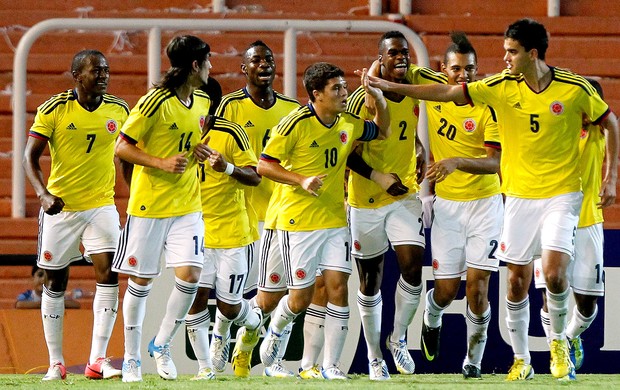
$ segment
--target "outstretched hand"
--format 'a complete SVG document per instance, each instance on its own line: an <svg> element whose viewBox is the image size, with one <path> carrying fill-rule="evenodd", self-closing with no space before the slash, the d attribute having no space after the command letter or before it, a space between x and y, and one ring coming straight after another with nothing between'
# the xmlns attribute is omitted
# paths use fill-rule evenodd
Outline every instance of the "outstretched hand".
<svg viewBox="0 0 620 390"><path fill-rule="evenodd" d="M318 193L323 184L323 180L328 174L320 174L322 175L308 177L303 180L301 184L302 188L311 194L315 196L319 196Z"/></svg>

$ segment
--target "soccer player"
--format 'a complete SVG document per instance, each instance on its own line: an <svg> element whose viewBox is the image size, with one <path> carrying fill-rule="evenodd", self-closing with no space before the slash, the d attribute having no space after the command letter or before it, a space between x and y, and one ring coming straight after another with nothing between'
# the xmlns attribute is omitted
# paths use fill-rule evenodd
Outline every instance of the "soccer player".
<svg viewBox="0 0 620 390"><path fill-rule="evenodd" d="M369 141L378 137L384 138L390 135L388 105L378 89L369 87L365 70L362 76L362 82L376 111L374 121L365 121L345 111L348 93L343 71L334 65L326 63L315 63L304 71L304 84L310 98L309 104L294 111L282 120L274 130L261 156L258 167L258 173L277 182L276 190L280 190L277 226L278 238L283 257L289 293L280 300L260 350L262 362L268 367L273 363L280 347L282 330L302 311L308 307L312 299L317 268L322 271L328 300L325 322L325 348L322 376L327 379L347 379L346 375L337 366L347 333L349 315L347 282L351 269L349 254L350 243L344 204L344 177L346 158L352 149L355 140Z"/></svg>
<svg viewBox="0 0 620 390"><path fill-rule="evenodd" d="M382 308L381 286L385 254L391 242L395 252L401 275L396 288L395 300L394 329L385 344L393 356L398 371L403 374L414 374L415 364L407 349L406 331L411 322L419 304L422 287L421 278L425 242L422 221L422 205L418 196L419 184L424 176L424 149L416 134L418 102L412 98L394 93L384 93L394 130L388 139L361 144L354 153L360 153L363 159L377 171L394 173L403 178L403 182L412 192L396 197L392 196L377 184L353 170L349 177L348 196L352 249L357 265L360 282L357 301L368 349L369 375L371 380L388 380L390 376L380 348L380 340ZM409 66L409 50L407 40L400 32L391 31L384 34L379 41L380 76L389 81L404 82ZM365 103L367 89L361 86L348 99L348 111L365 119L370 119L374 116Z"/></svg>
<svg viewBox="0 0 620 390"><path fill-rule="evenodd" d="M521 19L510 25L505 33L504 46L507 69L503 72L480 81L459 86L437 85L412 85L389 83L378 78L370 78L371 85L426 100L489 105L493 107L497 115L502 150L501 167L503 191L506 195L505 216L499 249L496 256L508 264L507 323L515 358L506 380L529 380L534 376L528 345L529 307L528 289L532 278L532 259L541 256L547 287L547 297L551 328L551 356L550 371L555 378L566 378L570 371L569 351L565 335L569 288L567 270L574 247L573 239L576 231L582 198L578 152L578 142L583 114L595 124L608 129L607 148L609 156L617 156L618 144L618 125L615 116L589 83L581 77L569 71L547 65L545 58L548 41L547 31L542 24L530 19ZM615 203L617 159L610 157L600 191L602 208Z"/></svg>
<svg viewBox="0 0 620 390"><path fill-rule="evenodd" d="M52 97L38 108L33 125L30 131L23 162L26 174L40 200L38 264L45 272L45 280L41 302L42 321L51 364L43 380L60 380L66 377L62 348L65 301L64 297L68 280L70 263L84 259L79 246L84 245L84 256L94 264L97 287L93 304L94 318L90 357L85 369L85 376L94 379L117 377L121 375L120 370L113 368L106 356L106 350L116 318L118 303L118 275L110 269L120 232L119 216L114 203L115 170L114 147L121 126L126 121L129 111L126 101L106 93L109 81L109 66L104 54L95 50L83 50L74 55L71 71L75 87ZM44 182L40 159L47 144L49 144L52 163L47 187Z"/></svg>
<svg viewBox="0 0 620 390"><path fill-rule="evenodd" d="M580 335L590 326L595 319L598 311L597 303L598 297L604 296L603 247L603 211L601 207L599 192L601 187L603 164L605 157L605 138L610 136L608 130L592 124L585 116L579 142L582 187L584 196L577 231L575 237L575 256L568 269L570 281L576 305L573 309L571 318L568 323L566 333L569 345L569 355L576 371L583 365L583 348ZM540 259L536 259L534 267L534 277L536 288L545 288L545 281ZM543 290L543 307L540 312L541 320L545 333L549 338L550 332L550 324L548 311L545 299L546 295ZM603 99L603 91L601 86L595 79L586 78L599 93ZM614 155L608 156L607 160L614 159Z"/></svg>
<svg viewBox="0 0 620 390"><path fill-rule="evenodd" d="M499 262L494 255L498 245L503 217L503 204L498 173L500 166L500 148L498 128L493 110L484 104L472 106L455 104L451 102L428 102L427 108L430 148L435 162L428 168L427 177L434 184L435 194L431 235L434 280L434 288L428 291L422 326L422 343L423 357L432 362L439 354L439 342L443 311L455 298L460 286L461 277L466 275L466 295L468 303L466 313L467 337L467 351L462 371L465 378L481 378L481 363L487 339L487 331L491 316L491 311L488 299L488 286L491 273L498 270ZM453 32L441 66L449 85L459 85L476 80L477 70L477 53L463 32ZM420 69L419 77L443 83L443 79L425 69Z"/></svg>
<svg viewBox="0 0 620 390"><path fill-rule="evenodd" d="M208 164L200 164L198 172L201 184L201 196L203 208L203 219L206 227L204 244L205 256L205 265L201 273L198 293L186 319L188 335L199 363L199 372L193 379L198 380L207 380L215 378L212 368L220 372L224 370L227 360L222 358L230 340L230 327L233 322L252 330L260 328L262 320L260 309L252 309L249 304L243 297L243 290L248 274L253 238L244 195L245 186L257 186L261 180L256 171L257 158L252 150L246 133L239 125L219 117L211 116L204 127L203 136L204 144L208 144ZM217 306L215 323L210 352L208 337L210 317L208 306L209 291L215 287L216 291Z"/></svg>
<svg viewBox="0 0 620 390"><path fill-rule="evenodd" d="M200 143L201 132L207 118L210 105L209 97L198 89L207 79L211 65L209 60L210 46L196 36L187 35L174 37L165 49L171 66L158 84L139 100L122 129L115 151L122 160L134 165L131 181L127 220L114 261L113 269L129 275L128 288L125 294L123 305L125 332L125 350L123 368L123 382L142 381L140 342L147 300L153 281L161 272L160 258L164 258L167 267L174 268L175 281L159 331L149 344L148 351L155 358L158 374L165 379L176 379L177 371L171 357L169 344L185 318L196 294L199 278L204 261L203 252L204 229L197 163L206 159L209 153L206 145Z"/></svg>
<svg viewBox="0 0 620 390"><path fill-rule="evenodd" d="M240 71L246 76L246 86L225 96L215 114L243 126L249 138L251 148L258 157L270 137L271 131L281 119L293 110L299 108L299 103L295 100L285 96L273 89L273 83L276 73L276 62L272 51L263 41L259 40L251 43L244 53ZM254 257L251 261L251 271L246 282L246 291L256 288L258 281L258 294L251 302L252 306L259 306L266 316L273 311L281 297L286 293L282 261L274 232L275 226L269 223L265 226L267 208L275 183L267 178L263 178L258 186L245 188L247 207L254 239L254 249L258 248L258 241L261 235L267 240L259 250L253 250ZM233 370L236 376L245 377L250 375L252 350L259 340L258 329L251 331L240 327L232 359ZM282 365L281 357L270 367L265 367L265 375L270 376L292 376L293 374ZM226 363L228 355L216 358ZM228 346L224 347L219 353L228 351ZM274 209L274 221L278 210ZM264 258L259 265L260 256ZM280 352L284 354L285 346ZM290 335L290 328L286 334Z"/></svg>

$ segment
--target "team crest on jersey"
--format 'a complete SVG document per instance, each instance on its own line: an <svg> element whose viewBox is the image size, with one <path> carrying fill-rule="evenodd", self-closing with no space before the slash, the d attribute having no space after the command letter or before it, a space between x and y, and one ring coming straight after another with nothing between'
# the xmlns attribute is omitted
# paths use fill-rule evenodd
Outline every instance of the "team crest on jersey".
<svg viewBox="0 0 620 390"><path fill-rule="evenodd" d="M342 144L347 144L348 140L348 133L345 131L341 131L340 134L340 140Z"/></svg>
<svg viewBox="0 0 620 390"><path fill-rule="evenodd" d="M587 130L582 128L581 130L580 137L582 139L583 139L587 138L588 132Z"/></svg>
<svg viewBox="0 0 620 390"><path fill-rule="evenodd" d="M269 277L270 281L275 284L279 283L281 279L281 276L277 273L272 273Z"/></svg>
<svg viewBox="0 0 620 390"><path fill-rule="evenodd" d="M433 259L432 264L433 269L436 270L439 268L439 261L437 259Z"/></svg>
<svg viewBox="0 0 620 390"><path fill-rule="evenodd" d="M138 264L138 261L136 257L135 256L131 256L128 258L128 262L129 266L134 267Z"/></svg>
<svg viewBox="0 0 620 390"><path fill-rule="evenodd" d="M117 122L113 119L109 119L106 123L106 131L107 129L108 133L113 134L118 130L118 126Z"/></svg>
<svg viewBox="0 0 620 390"><path fill-rule="evenodd" d="M200 130L201 128L202 130L204 126L206 121L206 117L201 115L199 121Z"/></svg>
<svg viewBox="0 0 620 390"><path fill-rule="evenodd" d="M470 133L476 130L477 126L477 125L474 119L471 118L467 118L463 123L463 128L466 132Z"/></svg>
<svg viewBox="0 0 620 390"><path fill-rule="evenodd" d="M555 115L561 115L564 111L564 106L561 102L557 101L555 101L551 103L549 108L551 113Z"/></svg>
<svg viewBox="0 0 620 390"><path fill-rule="evenodd" d="M44 260L49 262L50 261L53 259L53 254L49 251L45 251L43 254L43 258Z"/></svg>
<svg viewBox="0 0 620 390"><path fill-rule="evenodd" d="M300 268L295 271L295 277L300 280L303 280L306 276L306 271L303 269Z"/></svg>
<svg viewBox="0 0 620 390"><path fill-rule="evenodd" d="M354 247L358 252L361 248L361 245L359 241L357 240L355 240L354 243Z"/></svg>

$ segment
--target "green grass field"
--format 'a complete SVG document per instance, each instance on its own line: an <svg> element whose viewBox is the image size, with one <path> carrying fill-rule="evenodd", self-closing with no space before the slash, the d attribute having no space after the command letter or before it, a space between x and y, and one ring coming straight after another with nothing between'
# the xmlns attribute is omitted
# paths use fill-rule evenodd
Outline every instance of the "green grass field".
<svg viewBox="0 0 620 390"><path fill-rule="evenodd" d="M318 389L322 390L341 389L395 389L452 390L458 387L459 390L474 389L494 389L500 387L516 387L531 389L566 388L577 388L581 390L607 388L620 388L620 375L603 375L587 374L579 375L576 382L559 382L548 375L536 375L533 380L522 382L504 382L505 375L484 375L482 381L464 380L460 374L424 374L411 376L393 375L389 382L370 382L366 375L350 375L351 380L345 382L339 381L330 382L321 380L305 381L294 379L285 379L267 378L256 376L245 379L224 375L218 376L215 381L205 382L195 382L189 380L191 376L182 374L177 381L164 381L156 375L144 375L144 382L137 384L125 384L118 379L103 381L91 381L80 375L70 374L65 381L51 382L41 382L42 375L0 375L0 387L4 389L8 388L31 389L146 389L195 389L226 390L249 389L255 390L275 388L282 389Z"/></svg>

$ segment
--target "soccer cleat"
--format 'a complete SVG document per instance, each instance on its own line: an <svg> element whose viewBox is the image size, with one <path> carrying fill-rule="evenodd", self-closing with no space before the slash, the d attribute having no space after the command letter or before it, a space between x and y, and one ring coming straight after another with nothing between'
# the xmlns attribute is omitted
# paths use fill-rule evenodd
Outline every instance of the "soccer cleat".
<svg viewBox="0 0 620 390"><path fill-rule="evenodd" d="M481 369L471 364L467 364L463 367L462 372L464 379L482 379L481 374Z"/></svg>
<svg viewBox="0 0 620 390"><path fill-rule="evenodd" d="M566 340L555 339L551 341L550 348L551 358L550 367L550 371L553 377L558 378L562 378L569 375L570 371L571 363L569 356L568 344Z"/></svg>
<svg viewBox="0 0 620 390"><path fill-rule="evenodd" d="M43 381L62 380L66 379L66 370L65 366L61 363L57 362L52 365L49 368L46 374L42 379Z"/></svg>
<svg viewBox="0 0 620 390"><path fill-rule="evenodd" d="M226 364L228 361L230 350L230 335L231 334L227 333L226 338L213 334L212 341L210 348L210 351L213 367L217 372L222 372L225 370Z"/></svg>
<svg viewBox="0 0 620 390"><path fill-rule="evenodd" d="M295 374L284 366L281 361L279 361L264 369L263 375L267 377L286 378L295 376Z"/></svg>
<svg viewBox="0 0 620 390"><path fill-rule="evenodd" d="M155 358L157 368L157 372L163 379L170 380L175 380L177 377L177 370L175 365L171 357L169 343L162 346L157 346L154 344L155 338L153 338L150 342L148 346L148 351L151 357Z"/></svg>
<svg viewBox="0 0 620 390"><path fill-rule="evenodd" d="M338 367L335 365L321 371L321 373L324 379L331 380L347 380L349 379L343 371Z"/></svg>
<svg viewBox="0 0 620 390"><path fill-rule="evenodd" d="M266 335L260 347L260 358L263 364L267 367L271 366L275 361L277 357L281 342L281 335L276 333L272 331L271 327L269 327Z"/></svg>
<svg viewBox="0 0 620 390"><path fill-rule="evenodd" d="M200 380L211 380L215 379L215 375L212 369L208 367L207 367L200 369L198 373L193 377L189 380L195 381Z"/></svg>
<svg viewBox="0 0 620 390"><path fill-rule="evenodd" d="M575 371L576 370L580 369L583 363L584 357L584 351L581 338L578 336L572 339L568 339L569 349L569 356L574 366Z"/></svg>
<svg viewBox="0 0 620 390"><path fill-rule="evenodd" d="M234 374L238 377L250 377L252 351L259 340L259 329L253 330L247 330L244 326L237 331L235 348L234 348L231 362Z"/></svg>
<svg viewBox="0 0 620 390"><path fill-rule="evenodd" d="M407 375L413 374L415 370L415 364L408 351L407 346L406 340L400 340L397 342L392 342L389 335L386 340L386 345L387 349L391 352L393 358L397 369L399 373Z"/></svg>
<svg viewBox="0 0 620 390"><path fill-rule="evenodd" d="M301 379L323 379L323 377L319 365L317 364L308 369L305 370L301 368L299 368L299 372L297 376Z"/></svg>
<svg viewBox="0 0 620 390"><path fill-rule="evenodd" d="M142 382L141 365L141 361L139 360L131 359L127 361L124 361L122 367L122 382Z"/></svg>
<svg viewBox="0 0 620 390"><path fill-rule="evenodd" d="M421 340L423 355L428 362L432 361L439 356L440 336L441 326L434 328L428 327L423 321L422 325Z"/></svg>
<svg viewBox="0 0 620 390"><path fill-rule="evenodd" d="M85 376L90 379L107 379L122 376L122 370L115 369L111 364L109 358L100 357L96 359L95 363L88 363L85 368Z"/></svg>
<svg viewBox="0 0 620 390"><path fill-rule="evenodd" d="M383 359L376 358L369 363L369 379L373 381L378 381L389 380L390 378L389 372L386 364Z"/></svg>
<svg viewBox="0 0 620 390"><path fill-rule="evenodd" d="M517 359L515 358L513 363L506 378L506 381L531 380L534 376L534 370L531 364L526 364L523 359Z"/></svg>

